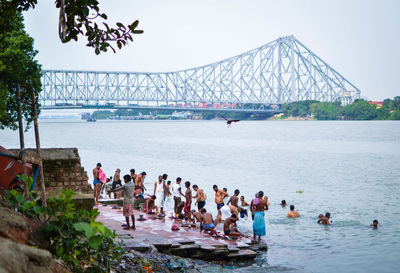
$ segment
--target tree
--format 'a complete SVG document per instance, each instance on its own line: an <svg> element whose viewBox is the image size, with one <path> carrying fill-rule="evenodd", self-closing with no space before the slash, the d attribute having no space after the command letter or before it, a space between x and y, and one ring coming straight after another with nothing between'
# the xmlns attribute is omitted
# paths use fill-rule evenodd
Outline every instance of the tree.
<svg viewBox="0 0 400 273"><path fill-rule="evenodd" d="M337 104L328 102L321 102L319 103L315 103L311 105L311 111L316 119L321 120L336 120L339 112L339 107Z"/></svg>
<svg viewBox="0 0 400 273"><path fill-rule="evenodd" d="M41 88L41 67L35 59L37 52L33 47L33 40L24 30L23 18L21 14L15 13L8 25L8 32L4 33L0 33L0 120L0 129L7 127L15 130L18 128L17 123L18 119L16 90L18 84L21 88L20 99L22 106L22 115L29 124L32 120L32 113L33 109L32 104L31 90L34 90L36 99Z"/></svg>
<svg viewBox="0 0 400 273"><path fill-rule="evenodd" d="M56 7L60 9L59 30L59 34L61 41L65 43L71 40L77 41L80 35L86 36L88 41L87 46L94 48L96 54L100 54L101 51L105 52L110 48L115 54L117 46L120 50L124 46L133 41L133 35L143 33L143 31L137 29L139 22L138 20L126 26L119 22L117 23L115 28L110 26L105 22L109 16L100 12L98 0L55 0ZM17 13L35 8L38 0L0 0L0 31L9 32L12 27L10 23ZM101 26L99 20L103 21Z"/></svg>
<svg viewBox="0 0 400 273"><path fill-rule="evenodd" d="M345 119L356 120L371 120L376 118L377 116L377 110L375 106L370 104L366 101L361 99L362 100L355 100L352 104L344 106L342 110L342 115L343 115Z"/></svg>

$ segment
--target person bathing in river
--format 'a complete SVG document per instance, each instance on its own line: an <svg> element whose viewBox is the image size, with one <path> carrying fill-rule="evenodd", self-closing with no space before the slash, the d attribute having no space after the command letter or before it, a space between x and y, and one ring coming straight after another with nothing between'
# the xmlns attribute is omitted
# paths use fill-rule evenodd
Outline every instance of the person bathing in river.
<svg viewBox="0 0 400 273"><path fill-rule="evenodd" d="M323 224L324 225L329 225L331 221L330 220L330 214L328 211L325 215L325 217L319 218L320 219L316 222Z"/></svg>
<svg viewBox="0 0 400 273"><path fill-rule="evenodd" d="M94 189L94 193L95 205L97 205L99 204L98 201L101 188L101 184L102 185L99 178L99 171L102 165L100 164L102 163L97 163L96 167L93 170L93 175L94 179L93 181Z"/></svg>
<svg viewBox="0 0 400 273"><path fill-rule="evenodd" d="M240 217L242 218L246 218L246 220L248 216L248 212L246 207L249 207L249 204L245 201L244 196L241 196L240 198L241 204Z"/></svg>
<svg viewBox="0 0 400 273"><path fill-rule="evenodd" d="M168 180L166 185L167 189L167 192L166 197L172 196L171 195L171 182L172 181Z"/></svg>
<svg viewBox="0 0 400 273"><path fill-rule="evenodd" d="M157 215L159 211L161 213L159 214L163 214L165 212L163 211L165 196L166 191L166 187L165 180L164 181L163 176L160 175L154 185L154 195L156 196L155 205L156 209L156 213Z"/></svg>
<svg viewBox="0 0 400 273"><path fill-rule="evenodd" d="M297 211L293 210L295 209L294 205L290 205L290 212L288 213L288 217L292 218L296 218L300 216L300 215Z"/></svg>
<svg viewBox="0 0 400 273"><path fill-rule="evenodd" d="M281 203L281 207L283 207L281 208L286 207L287 203L286 205L286 200L282 200Z"/></svg>
<svg viewBox="0 0 400 273"><path fill-rule="evenodd" d="M196 211L197 210L193 210L191 211L192 215L192 221L194 224L199 223L201 226L202 219L202 215L201 213Z"/></svg>
<svg viewBox="0 0 400 273"><path fill-rule="evenodd" d="M245 214L247 217L247 210L245 209L243 209L238 205L239 199L238 195L239 197L240 192L237 188L234 192L234 193L233 197L232 195L227 204L227 205L231 204L233 206L237 209L237 212L239 212L241 216L243 219Z"/></svg>
<svg viewBox="0 0 400 273"><path fill-rule="evenodd" d="M181 190L181 186L180 184L182 180L181 177L179 177L176 179L176 183L172 186L172 191L174 202L174 209L175 217L178 217L177 207L181 202L181 197L182 193Z"/></svg>
<svg viewBox="0 0 400 273"><path fill-rule="evenodd" d="M213 188L215 192L215 202L217 206L218 213L219 217L221 214L220 209L225 205L223 200L224 200L225 197L230 196L227 193L219 189L217 185L214 185Z"/></svg>
<svg viewBox="0 0 400 273"><path fill-rule="evenodd" d="M147 172L143 172L139 175L135 175L135 185L141 187L142 191L143 194L145 190L147 190L144 185L144 179L145 179L147 174L145 173Z"/></svg>
<svg viewBox="0 0 400 273"><path fill-rule="evenodd" d="M250 210L255 213L254 214L253 230L254 236L254 240L256 240L256 236L258 236L258 240L260 243L261 239L261 236L265 236L266 234L265 221L265 212L263 211L268 210L267 202L263 199L264 192L260 191L257 195L257 197L252 200L250 206Z"/></svg>
<svg viewBox="0 0 400 273"><path fill-rule="evenodd" d="M379 225L378 220L373 220L373 222L370 226L374 229L377 229L378 227L378 223Z"/></svg>
<svg viewBox="0 0 400 273"><path fill-rule="evenodd" d="M113 178L112 187L111 189L113 190L117 188L117 187L121 187L122 185L120 177L120 170L121 169L117 168L114 174ZM118 191L114 193L114 198L118 198L122 197L122 192ZM132 181L134 181L133 179Z"/></svg>
<svg viewBox="0 0 400 273"><path fill-rule="evenodd" d="M155 214L151 211L154 209L155 209L155 204L156 196L154 195L153 194L150 198L146 199L144 207L144 212L150 214Z"/></svg>
<svg viewBox="0 0 400 273"><path fill-rule="evenodd" d="M202 217L202 221L200 227L200 233L202 230L211 231L216 227L217 223L214 223L218 221L217 220L215 221L214 222L213 217L211 213L208 213L206 209L204 208L202 208L201 211Z"/></svg>
<svg viewBox="0 0 400 273"><path fill-rule="evenodd" d="M120 187L110 190L110 192L114 192L123 190L123 198L124 196L123 205L123 215L125 216L127 225L124 229L128 230L131 229L135 230L135 218L133 208L134 210L134 190L135 186L133 182L130 175L126 175L123 177L125 184L121 187ZM132 220L132 226L130 226L129 219L130 216Z"/></svg>
<svg viewBox="0 0 400 273"><path fill-rule="evenodd" d="M238 219L236 214L232 214L231 217L227 218L224 222L224 228L223 226L224 232L224 234L227 236L234 236L238 237L242 235L237 229L237 228L235 225L235 224Z"/></svg>
<svg viewBox="0 0 400 273"><path fill-rule="evenodd" d="M191 182L187 181L185 183L186 191L184 196L181 192L181 195L185 197L185 205L184 209L185 215L187 219L187 221L191 222L191 211L192 193L190 187L190 183Z"/></svg>
<svg viewBox="0 0 400 273"><path fill-rule="evenodd" d="M201 210L205 205L206 196L203 190L198 188L197 184L192 186L193 189L196 193L196 195L192 197L196 199L195 205L197 204L198 209L199 213Z"/></svg>

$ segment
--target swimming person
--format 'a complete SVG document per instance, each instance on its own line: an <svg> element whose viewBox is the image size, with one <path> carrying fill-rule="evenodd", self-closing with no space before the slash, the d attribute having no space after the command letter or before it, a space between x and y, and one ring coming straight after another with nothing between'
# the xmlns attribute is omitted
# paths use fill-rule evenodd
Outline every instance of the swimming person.
<svg viewBox="0 0 400 273"><path fill-rule="evenodd" d="M378 227L378 223L379 225L378 220L373 220L373 222L370 226L374 229L377 229Z"/></svg>
<svg viewBox="0 0 400 273"><path fill-rule="evenodd" d="M157 215L159 211L161 215L162 214L165 212L163 211L165 196L166 188L165 181L161 175L160 175L154 185L154 195L156 196L155 205L156 209L156 213Z"/></svg>
<svg viewBox="0 0 400 273"><path fill-rule="evenodd" d="M182 196L181 190L181 186L180 184L182 179L180 178L182 177L178 177L176 180L176 182L172 187L172 192L174 200L174 212L176 217L178 217L178 213L177 208L178 206L181 202L181 194Z"/></svg>
<svg viewBox="0 0 400 273"><path fill-rule="evenodd" d="M261 239L261 235L262 236L266 235L265 220L265 215L264 211L269 209L266 202L263 198L263 193L261 190L257 195L257 197L252 200L250 206L250 210L255 213L254 214L253 228L254 240L256 240L256 236L259 236L258 240L260 243Z"/></svg>
<svg viewBox="0 0 400 273"><path fill-rule="evenodd" d="M325 217L319 218L320 219L316 222L323 224L324 225L329 225L331 221L330 220L330 214L328 211L325 215Z"/></svg>
<svg viewBox="0 0 400 273"><path fill-rule="evenodd" d="M225 205L223 201L223 199L228 196L230 196L227 193L219 189L217 185L213 185L213 188L215 192L215 202L217 206L218 213L219 215L221 214L220 209Z"/></svg>
<svg viewBox="0 0 400 273"><path fill-rule="evenodd" d="M281 206L284 207L286 207L286 200L282 200L281 202Z"/></svg>
<svg viewBox="0 0 400 273"><path fill-rule="evenodd" d="M288 217L293 218L299 217L301 215L296 211L293 209L295 208L294 205L290 205L290 212L288 213Z"/></svg>
<svg viewBox="0 0 400 273"><path fill-rule="evenodd" d="M197 203L197 206L200 213L201 209L205 206L206 195L205 195L203 190L198 188L197 184L192 186L193 189L196 193L196 195L192 197L196 199L195 206Z"/></svg>
<svg viewBox="0 0 400 273"><path fill-rule="evenodd" d="M99 171L102 165L100 164L102 163L97 163L95 168L93 170L93 175L94 179L93 181L94 189L94 193L95 205L97 205L99 204L98 201L101 186L99 178Z"/></svg>
<svg viewBox="0 0 400 273"><path fill-rule="evenodd" d="M185 197L185 205L184 209L185 215L188 221L191 222L191 209L192 195L190 187L190 183L191 182L187 181L185 183L186 191L184 196L183 194L181 195Z"/></svg>
<svg viewBox="0 0 400 273"><path fill-rule="evenodd" d="M134 210L134 190L135 186L132 180L130 175L125 175L123 178L125 183L122 187L118 187L110 191L113 192L123 190L123 198L124 196L123 205L123 216L125 216L127 225L126 230L132 229L135 230L135 218L133 208ZM132 226L130 226L129 219L130 216L132 220Z"/></svg>

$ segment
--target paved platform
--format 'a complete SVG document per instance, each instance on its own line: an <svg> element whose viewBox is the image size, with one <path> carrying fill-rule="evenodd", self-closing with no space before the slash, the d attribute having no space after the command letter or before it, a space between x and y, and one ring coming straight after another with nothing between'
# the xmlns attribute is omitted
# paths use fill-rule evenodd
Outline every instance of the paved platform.
<svg viewBox="0 0 400 273"><path fill-rule="evenodd" d="M251 244L251 239L245 238L230 240L214 237L205 232L200 232L200 227L182 227L177 231L171 231L171 225L176 222L172 219L167 217L158 219L152 215L148 215L138 210L134 210L136 221L136 230L124 230L122 224L125 224L125 218L122 214L122 207L111 203L107 204L101 204L96 207L100 213L97 220L102 222L108 227L116 232L123 241L126 248L138 251L145 252L155 248L160 252L167 253L178 256L206 260L241 260L253 259L259 251L266 251L266 243L255 244ZM222 234L223 224L219 224L216 229ZM143 221L138 221L139 215L143 215L147 220Z"/></svg>

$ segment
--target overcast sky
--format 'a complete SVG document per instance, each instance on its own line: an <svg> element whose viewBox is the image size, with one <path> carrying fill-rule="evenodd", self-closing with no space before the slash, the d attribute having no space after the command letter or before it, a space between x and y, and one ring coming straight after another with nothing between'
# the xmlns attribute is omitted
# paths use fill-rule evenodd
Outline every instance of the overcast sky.
<svg viewBox="0 0 400 273"><path fill-rule="evenodd" d="M221 60L260 46L279 37L292 34L361 90L362 96L372 100L379 100L400 95L398 83L400 76L400 0L375 1L359 0L336 0L332 1L314 0L196 0L111 0L101 0L100 10L108 14L110 24L119 21L127 24L139 19L139 29L144 29L144 34L136 36L134 42L116 53L109 52L96 56L93 49L85 47L84 39L63 45L58 38L58 11L52 1L41 0L35 9L24 14L27 32L35 39L35 47L39 52L37 58L45 69L90 70L142 72L172 71L202 65Z"/></svg>

